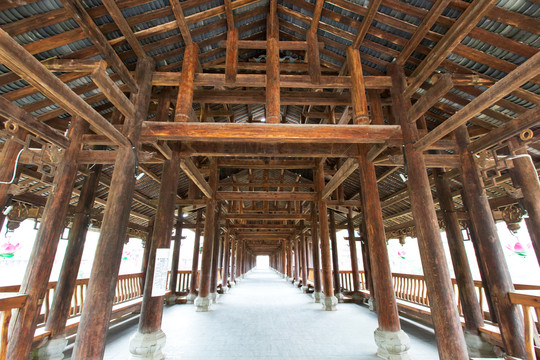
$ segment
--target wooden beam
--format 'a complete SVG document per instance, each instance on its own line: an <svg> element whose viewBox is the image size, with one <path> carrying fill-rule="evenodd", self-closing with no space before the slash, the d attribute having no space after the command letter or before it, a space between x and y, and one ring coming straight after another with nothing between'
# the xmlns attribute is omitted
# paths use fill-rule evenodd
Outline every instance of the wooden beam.
<svg viewBox="0 0 540 360"><path fill-rule="evenodd" d="M207 198L213 198L213 192L209 184L205 181L204 177L196 166L191 159L185 158L180 161L180 167L184 172L197 186L203 193Z"/></svg>
<svg viewBox="0 0 540 360"><path fill-rule="evenodd" d="M280 50L303 51L308 51L308 45L307 41L292 40L290 41L278 41L278 46ZM267 50L267 40L239 40L238 45L239 49L262 50ZM227 44L226 41L221 41L217 44L222 48L226 48ZM317 42L318 50L324 49L324 42Z"/></svg>
<svg viewBox="0 0 540 360"><path fill-rule="evenodd" d="M468 150L473 153L476 153L486 149L504 140L519 134L522 131L536 126L540 124L540 105L537 105L536 107L524 113L510 122L491 131L477 140L472 142L468 146Z"/></svg>
<svg viewBox="0 0 540 360"><path fill-rule="evenodd" d="M309 214L293 214L295 213L287 214L254 214L246 213L240 214L237 213L233 214L226 214L222 216L223 219L228 220L253 220L257 221L264 220L272 221L281 220L300 220L309 221L311 217Z"/></svg>
<svg viewBox="0 0 540 360"><path fill-rule="evenodd" d="M322 199L328 198L336 188L346 180L359 166L358 162L356 158L348 158L334 175L331 179L325 186L322 190L321 195Z"/></svg>
<svg viewBox="0 0 540 360"><path fill-rule="evenodd" d="M78 23L81 28L88 36L91 40L122 80L129 87L132 92L136 93L138 89L137 85L124 64L101 31L87 12L80 1L76 0L61 0L62 4L69 15Z"/></svg>
<svg viewBox="0 0 540 360"><path fill-rule="evenodd" d="M275 156L286 157L347 157L357 155L356 147L346 144L333 144L311 143L298 144L292 143L261 143L257 142L221 143L216 143L196 141L183 143L181 151L181 156L216 156L220 157L249 156L253 155L269 157Z"/></svg>
<svg viewBox="0 0 540 360"><path fill-rule="evenodd" d="M310 169L314 168L315 164L312 160L259 160L253 159L254 160L245 159L247 160L238 159L221 159L218 163L220 168L232 168L239 169L243 168L250 169Z"/></svg>
<svg viewBox="0 0 540 360"><path fill-rule="evenodd" d="M435 104L454 87L451 74L443 74L437 81L414 105L410 107L408 114L408 119L411 123L415 122L422 116Z"/></svg>
<svg viewBox="0 0 540 360"><path fill-rule="evenodd" d="M224 182L219 184L219 187L246 187L255 188L266 187L288 188L305 187L312 188L315 186L311 183L302 183L294 182L296 183L274 182L270 182L264 181L266 182L231 182L233 183Z"/></svg>
<svg viewBox="0 0 540 360"><path fill-rule="evenodd" d="M107 63L103 60L77 59L60 59L54 58L44 61L42 64L48 69L52 71L65 72L74 72L89 73L93 72L97 67L105 69L107 68Z"/></svg>
<svg viewBox="0 0 540 360"><path fill-rule="evenodd" d="M229 31L235 29L234 15L233 14L232 1L230 0L224 0L224 4L225 12L227 23L227 28Z"/></svg>
<svg viewBox="0 0 540 360"><path fill-rule="evenodd" d="M114 0L102 0L103 5L106 7L114 21L124 36L126 40L137 56L138 58L142 58L146 57L146 53L136 37L127 21L124 17L117 4Z"/></svg>
<svg viewBox="0 0 540 360"><path fill-rule="evenodd" d="M316 0L315 7L312 16L311 24L309 29L308 32L309 33L315 34L317 31L321 15L323 8L324 0Z"/></svg>
<svg viewBox="0 0 540 360"><path fill-rule="evenodd" d="M310 75L302 75L280 74L280 86L283 88L316 88L347 89L351 87L351 78L348 76L321 76L320 83L315 86L312 82ZM194 86L223 86L246 87L266 87L265 74L238 74L234 83L230 84L227 83L225 74L203 73L196 73L194 81ZM154 72L152 83L155 86L178 86L182 73L176 72ZM391 85L390 77L386 76L365 76L365 89L390 89ZM241 62L238 66L240 69Z"/></svg>
<svg viewBox="0 0 540 360"><path fill-rule="evenodd" d="M280 73L279 50L278 44L279 38L279 34L277 14L277 0L270 0L270 13L268 18L267 31L267 47L266 70L266 92L265 97L266 123L281 123L280 104Z"/></svg>
<svg viewBox="0 0 540 360"><path fill-rule="evenodd" d="M369 124L370 122L368 111L368 107L361 61L359 50L351 46L347 48L347 62L351 75L351 99L353 112L352 116L353 124Z"/></svg>
<svg viewBox="0 0 540 360"><path fill-rule="evenodd" d="M66 148L69 146L70 140L58 131L45 124L1 96L0 97L0 115L19 126L31 132L45 140L50 142L55 145L62 148Z"/></svg>
<svg viewBox="0 0 540 360"><path fill-rule="evenodd" d="M319 50L316 31L309 31L305 33L308 46L307 51L308 72L310 77L313 84L321 84L321 74L320 59ZM321 4L325 1L319 1Z"/></svg>
<svg viewBox="0 0 540 360"><path fill-rule="evenodd" d="M357 34L351 46L355 49L359 49L374 19L376 14L379 7L383 0L374 0L369 2L368 10L362 21L362 25Z"/></svg>
<svg viewBox="0 0 540 360"><path fill-rule="evenodd" d="M401 51L396 59L396 63L399 65L404 65L407 60L436 22L451 0L436 0L426 16L424 16L421 23L417 28L411 37Z"/></svg>
<svg viewBox="0 0 540 360"><path fill-rule="evenodd" d="M183 69L178 83L179 89L177 99L177 105L175 111L174 122L189 122L193 111L192 105L193 101L194 81L194 77L197 65L199 48L196 43L189 43L191 44L186 46L184 54Z"/></svg>
<svg viewBox="0 0 540 360"><path fill-rule="evenodd" d="M151 140L214 141L262 142L269 143L281 142L298 143L314 142L319 143L381 143L389 139L401 139L400 126L394 125L307 125L285 124L258 124L214 123L183 123L145 122L142 135L146 141Z"/></svg>
<svg viewBox="0 0 540 360"><path fill-rule="evenodd" d="M261 191L218 191L215 197L219 200L248 201L256 200L254 201L314 201L316 197L316 193L312 192L283 192Z"/></svg>
<svg viewBox="0 0 540 360"><path fill-rule="evenodd" d="M434 142L440 139L459 127L481 111L492 105L509 93L517 89L524 83L530 79L540 74L540 51L503 78L494 85L477 97L467 105L415 143L415 149L422 151Z"/></svg>
<svg viewBox="0 0 540 360"><path fill-rule="evenodd" d="M171 7L178 27L180 31L185 44L190 45L193 43L190 31L184 15L182 7L178 0L170 0Z"/></svg>
<svg viewBox="0 0 540 360"><path fill-rule="evenodd" d="M439 66L470 31L475 28L478 22L483 16L496 2L495 0L474 0L466 9L443 37L414 71L411 76L408 86L405 90L405 96L410 97L431 74Z"/></svg>
<svg viewBox="0 0 540 360"><path fill-rule="evenodd" d="M236 81L237 74L238 60L238 29L234 28L234 22L232 27L227 33L227 37L226 60L225 79L227 83L232 84Z"/></svg>
<svg viewBox="0 0 540 360"><path fill-rule="evenodd" d="M458 168L460 164L459 156L451 154L425 154L424 157L425 164L427 168ZM389 166L393 167L397 165L404 165L403 155L391 155L386 158L382 159L376 159L374 162L376 166Z"/></svg>
<svg viewBox="0 0 540 360"><path fill-rule="evenodd" d="M32 85L42 93L71 114L80 116L87 121L100 132L116 143L122 145L131 145L126 137L82 99L78 96L66 85L48 70L36 59L24 49L4 31L0 29L0 58L6 66Z"/></svg>
<svg viewBox="0 0 540 360"><path fill-rule="evenodd" d="M92 79L94 82L107 98L125 117L130 117L134 116L135 108L133 104L124 94L112 80L106 72L102 67L96 67L91 75Z"/></svg>

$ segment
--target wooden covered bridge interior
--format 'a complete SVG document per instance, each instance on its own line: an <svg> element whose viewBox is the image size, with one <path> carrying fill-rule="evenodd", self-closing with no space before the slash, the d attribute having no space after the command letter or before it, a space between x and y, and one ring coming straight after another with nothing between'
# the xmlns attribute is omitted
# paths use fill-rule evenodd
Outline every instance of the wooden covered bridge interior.
<svg viewBox="0 0 540 360"><path fill-rule="evenodd" d="M1 354L11 360L27 359L47 307L39 346L62 351L73 311L80 316L72 359L102 359L111 314L119 295L117 284L123 244L128 236L146 239L146 260L142 278L127 285L139 288L142 301L135 358L158 359L164 301L174 302L186 290L199 311L208 311L216 295L253 267L256 255L269 255L272 268L298 283L328 310L337 310L344 291L354 299L367 295L376 305L379 327L375 334L380 358L407 359L408 337L400 328L396 282L391 276L386 239L413 236L418 238L430 314L441 359L467 359L477 355L489 340L511 358L534 359L539 297L515 291L494 223L503 220L515 228L525 214L534 249L540 261L540 186L538 180L540 107L539 0L329 0L185 0L5 0L0 2L0 115L1 129L0 186L1 222L13 229L27 217L39 219L40 227L21 289L0 295L0 311L4 313ZM200 276L192 276L190 286L181 288L173 275L166 296L154 290L160 249L173 247L171 275L178 273L178 253L183 229L195 229L202 248ZM71 306L88 225L101 232L93 269L84 292L84 307ZM336 229L348 229L353 262L351 283L346 290L337 267ZM490 315L485 320L464 248L462 229L467 229L474 244ZM69 244L51 304L48 282L60 237L65 227L70 227ZM455 295L440 235L441 228L446 230L459 296ZM361 282L355 247L361 247L365 272ZM34 353L38 359L58 359L44 351Z"/></svg>

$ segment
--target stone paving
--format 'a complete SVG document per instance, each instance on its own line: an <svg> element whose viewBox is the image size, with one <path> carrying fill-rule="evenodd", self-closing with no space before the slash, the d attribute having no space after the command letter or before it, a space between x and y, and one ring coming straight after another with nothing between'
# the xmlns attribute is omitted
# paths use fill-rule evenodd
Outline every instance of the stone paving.
<svg viewBox="0 0 540 360"><path fill-rule="evenodd" d="M377 326L376 315L365 307L354 304L339 304L336 312L323 311L321 305L314 303L310 295L304 294L297 288L269 270L254 270L227 294L221 296L213 311L206 313L197 313L193 305L177 305L164 309L163 330L167 335L167 343L164 350L167 359L307 359L311 360L318 359L377 359L373 333ZM411 337L411 359L419 360L438 359L434 336L431 330L417 327L403 322L403 328ZM133 325L109 336L105 354L107 360L128 359L129 337L136 331L137 326Z"/></svg>

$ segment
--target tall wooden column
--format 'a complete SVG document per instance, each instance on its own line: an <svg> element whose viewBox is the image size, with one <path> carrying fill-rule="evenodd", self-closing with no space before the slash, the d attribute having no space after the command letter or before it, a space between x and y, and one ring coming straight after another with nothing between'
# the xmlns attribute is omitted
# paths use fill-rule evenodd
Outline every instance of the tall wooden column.
<svg viewBox="0 0 540 360"><path fill-rule="evenodd" d="M165 335L161 328L164 300L162 295L154 294L154 277L156 269L156 257L158 249L169 250L174 222L175 201L177 192L179 173L180 158L178 146L174 146L170 159L164 163L159 197L155 219L155 224L153 232L153 238L147 270L146 279L139 322L138 331L130 340L130 352L134 357L149 356L156 358L163 356L161 351L165 343Z"/></svg>
<svg viewBox="0 0 540 360"><path fill-rule="evenodd" d="M540 263L540 184L537 172L530 156L527 151L526 145L516 138L511 138L510 143L511 149L514 154L512 162L514 166L510 171L514 185L521 189L523 196L520 200L528 215L527 225L531 240L536 254L537 260Z"/></svg>
<svg viewBox="0 0 540 360"><path fill-rule="evenodd" d="M224 233L223 251L223 255L222 286L222 293L226 293L228 289L228 279L230 275L230 240L229 229L227 228Z"/></svg>
<svg viewBox="0 0 540 360"><path fill-rule="evenodd" d="M314 291L313 295L315 302L319 302L322 296L321 289L322 289L321 282L320 255L320 250L318 230L318 218L317 207L313 201L311 204L311 223L312 245L313 267Z"/></svg>
<svg viewBox="0 0 540 360"><path fill-rule="evenodd" d="M391 358L404 356L410 347L410 341L407 335L401 330L388 255L381 207L374 164L368 160L367 154L370 148L366 146L362 146L359 151L360 179L364 219L366 224L370 255L377 261L371 262L373 282L378 306L376 306L377 316L379 326L375 333L375 340L378 346L378 356L384 358Z"/></svg>
<svg viewBox="0 0 540 360"><path fill-rule="evenodd" d="M147 227L148 231L146 238L143 242L143 249L144 247L141 269L142 276L141 277L141 289L145 289L144 288L146 281L146 274L150 253L154 223L155 217L152 217L149 222Z"/></svg>
<svg viewBox="0 0 540 360"><path fill-rule="evenodd" d="M279 43L279 27L277 15L277 0L270 0L270 12L267 21L267 46L266 69L266 123L280 123L281 119L280 106L280 82Z"/></svg>
<svg viewBox="0 0 540 360"><path fill-rule="evenodd" d="M288 239L287 242L287 280L290 281L293 276L292 272L293 264L293 243L292 239Z"/></svg>
<svg viewBox="0 0 540 360"><path fill-rule="evenodd" d="M194 78L197 67L199 47L195 42L186 45L183 59L179 90L176 105L174 121L181 122L186 122L190 121L192 111L194 84Z"/></svg>
<svg viewBox="0 0 540 360"><path fill-rule="evenodd" d="M59 240L64 227L64 223L72 193L73 184L76 177L78 168L77 159L81 145L82 136L88 128L87 124L79 117L75 116L72 120L69 132L70 144L64 154L61 165L57 169L54 179L53 188L47 200L42 219L30 257L26 271L19 291L27 295L27 299L24 307L15 311L10 324L9 332L11 336L7 349L7 359L27 359L30 351L41 307L41 302L45 295Z"/></svg>
<svg viewBox="0 0 540 360"><path fill-rule="evenodd" d="M91 359L103 357L105 345L105 338L107 334L121 258L135 184L135 169L136 163L134 149L128 146L119 148L116 160L100 235L88 287L86 301L82 313L75 346L72 355L72 359ZM124 125L125 134L136 147L139 141L142 123L147 117L151 93L151 78L154 68L154 63L149 57L138 61L135 78L139 88L137 94L132 95L135 106L135 115L131 118L126 118ZM100 314L98 319L94 314Z"/></svg>
<svg viewBox="0 0 540 360"><path fill-rule="evenodd" d="M441 169L433 169L439 204L443 213L443 217L446 227L445 231L446 233L455 275L459 291L459 295L465 321L465 327L467 331L478 335L478 330L484 323L483 316L480 308L468 259L463 241L463 237L454 205L449 180L444 176L445 172Z"/></svg>
<svg viewBox="0 0 540 360"><path fill-rule="evenodd" d="M411 100L404 98L406 83L403 68L394 64L389 64L388 71L392 77L392 91L393 111L402 129L404 145L404 154L407 164L408 186L413 214L415 221L419 247L431 308L432 317L437 340L439 355L442 360L449 359L468 359L468 354L456 304L454 298L452 286L440 235L440 231L436 214L425 164L423 154L415 150L414 144L419 138L416 126L408 121L407 115ZM370 265L375 267L375 260ZM372 252L371 258L376 259ZM370 243L370 253L373 248ZM377 298L382 298L377 293ZM372 277L376 276L374 271Z"/></svg>
<svg viewBox="0 0 540 360"><path fill-rule="evenodd" d="M343 295L341 291L341 285L339 267L338 247L336 234L335 217L334 210L329 210L329 222L330 228L329 233L331 241L331 248L332 257L333 273L334 289L335 295L339 302L343 302Z"/></svg>
<svg viewBox="0 0 540 360"><path fill-rule="evenodd" d="M327 205L326 200L322 199L321 195L325 185L324 176L324 161L320 160L317 165L315 177L316 183L316 187L318 195L317 205L319 213L321 249L322 276L324 297L321 301L325 310L330 311L336 310L337 299L334 295L334 292L332 278L332 271L329 234L328 222Z"/></svg>
<svg viewBox="0 0 540 360"><path fill-rule="evenodd" d="M221 240L220 231L221 203L217 202L215 219L214 224L214 239L212 259L211 268L212 268L210 286L210 293L211 299L215 304L217 301L217 295L218 273L219 253Z"/></svg>
<svg viewBox="0 0 540 360"><path fill-rule="evenodd" d="M231 237L231 248L230 255L231 259L230 263L231 271L230 277L231 275L231 286L234 286L236 281L236 249L237 245L236 236Z"/></svg>
<svg viewBox="0 0 540 360"><path fill-rule="evenodd" d="M202 209L198 209L196 219L196 227L195 232L193 253L192 262L192 268L190 282L190 288L189 293L187 297L187 303L193 303L197 295L198 274L199 262L199 257L200 241L202 229Z"/></svg>
<svg viewBox="0 0 540 360"><path fill-rule="evenodd" d="M169 288L173 294L177 292L177 285L178 273L180 254L180 250L182 238L183 224L183 216L182 209L181 206L178 210L178 214L176 224L173 250L171 266L171 273L169 285Z"/></svg>
<svg viewBox="0 0 540 360"><path fill-rule="evenodd" d="M294 244L294 271L293 276L296 284L297 283L299 282L300 266L301 268L300 261L301 256L300 245L300 238L296 237L296 233L293 238Z"/></svg>
<svg viewBox="0 0 540 360"><path fill-rule="evenodd" d="M351 75L351 97L353 112L352 114L353 124L367 124L370 122L368 114L368 108L363 74L359 50L351 46L347 48L347 61Z"/></svg>
<svg viewBox="0 0 540 360"><path fill-rule="evenodd" d="M352 208L349 208L349 211L347 215L347 227L349 239L350 254L351 260L351 264L353 283L353 290L356 294L360 289L360 282L358 260L356 242L354 227L352 213Z"/></svg>
<svg viewBox="0 0 540 360"><path fill-rule="evenodd" d="M201 267L199 283L199 293L195 303L198 312L208 312L211 308L210 290L211 268L214 242L215 228L216 196L218 177L218 172L217 159L214 157L210 157L209 160L210 175L209 180L209 184L212 191L212 198L206 200L206 210L203 246L203 252L201 262Z"/></svg>
<svg viewBox="0 0 540 360"><path fill-rule="evenodd" d="M308 290L308 267L309 259L308 261L307 243L307 239L304 230L304 221L301 221L300 224L300 237L302 257L301 263L302 267L302 292L306 293Z"/></svg>
<svg viewBox="0 0 540 360"><path fill-rule="evenodd" d="M68 318L74 291L81 261L90 218L90 213L93 207L101 173L102 165L94 165L94 166L88 177L86 178L80 194L72 226L69 233L68 243L64 257L61 270L58 279L49 316L47 320L46 329L51 332L51 339L61 339L66 345L68 340L64 340L65 334L65 326Z"/></svg>
<svg viewBox="0 0 540 360"><path fill-rule="evenodd" d="M481 181L473 155L467 149L469 142L469 137L465 126L461 126L454 131L458 146L461 165L460 171L464 185L464 193L471 220L477 234L482 234L478 238L478 246L481 258L485 265L487 279L494 304L505 349L509 355L524 358L525 354L523 322L522 314L516 305L511 303L508 295L514 288L500 242L487 197Z"/></svg>

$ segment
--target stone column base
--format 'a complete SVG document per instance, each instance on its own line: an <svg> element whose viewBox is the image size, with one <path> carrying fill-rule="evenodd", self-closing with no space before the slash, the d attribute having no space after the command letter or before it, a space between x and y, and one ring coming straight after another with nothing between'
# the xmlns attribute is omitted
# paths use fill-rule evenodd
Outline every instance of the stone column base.
<svg viewBox="0 0 540 360"><path fill-rule="evenodd" d="M210 293L209 296L212 303L215 304L217 303L218 296L217 292L212 292L214 293Z"/></svg>
<svg viewBox="0 0 540 360"><path fill-rule="evenodd" d="M212 302L210 296L206 296L208 297L197 297L194 302L195 305L197 309L195 310L198 312L207 312L212 310L211 306Z"/></svg>
<svg viewBox="0 0 540 360"><path fill-rule="evenodd" d="M343 293L339 292L340 293L336 293L333 295L337 298L338 302L339 303L343 303L344 301L344 297Z"/></svg>
<svg viewBox="0 0 540 360"><path fill-rule="evenodd" d="M189 304L193 304L194 302L197 297L197 295L195 294L189 293L186 298L186 303Z"/></svg>
<svg viewBox="0 0 540 360"><path fill-rule="evenodd" d="M174 305L176 304L176 300L178 297L178 296L174 294L169 294L171 295L167 296L165 300L167 305Z"/></svg>
<svg viewBox="0 0 540 360"><path fill-rule="evenodd" d="M473 334L465 331L465 339L470 357L487 358L492 358L497 357L494 350L494 346L487 341L481 334Z"/></svg>
<svg viewBox="0 0 540 360"><path fill-rule="evenodd" d="M323 294L323 298L321 300L321 304L323 305L323 309L326 311L336 311L337 309L338 299L334 296L324 296Z"/></svg>
<svg viewBox="0 0 540 360"><path fill-rule="evenodd" d="M370 297L368 300L368 306L370 311L375 312L376 310L376 302L373 297Z"/></svg>
<svg viewBox="0 0 540 360"><path fill-rule="evenodd" d="M401 330L396 332L386 331L377 328L374 333L374 337L378 348L376 355L380 358L388 360L409 360L412 358L408 355L408 351L410 348L410 340L407 334Z"/></svg>
<svg viewBox="0 0 540 360"><path fill-rule="evenodd" d="M53 339L48 340L32 351L29 358L32 360L63 360L64 356L63 352L68 343L67 339L63 338L57 338Z"/></svg>
<svg viewBox="0 0 540 360"><path fill-rule="evenodd" d="M320 292L314 292L312 296L313 296L314 300L314 302L318 303L320 302L322 297L322 293Z"/></svg>
<svg viewBox="0 0 540 360"><path fill-rule="evenodd" d="M236 280L232 281L230 281L229 284L231 288L235 286L236 284Z"/></svg>
<svg viewBox="0 0 540 360"><path fill-rule="evenodd" d="M166 342L166 334L161 330L151 333L145 334L137 332L131 337L129 346L130 356L129 360L138 360L142 359L147 360L161 360L165 359L162 350Z"/></svg>
<svg viewBox="0 0 540 360"><path fill-rule="evenodd" d="M222 286L221 292L222 290L222 294L227 294L229 290L229 287L227 286L223 287Z"/></svg>
<svg viewBox="0 0 540 360"><path fill-rule="evenodd" d="M302 293L307 293L309 288L308 286L303 286L301 287Z"/></svg>
<svg viewBox="0 0 540 360"><path fill-rule="evenodd" d="M352 296L353 302L357 303L358 304L363 304L364 302L364 297L358 292L354 292Z"/></svg>

